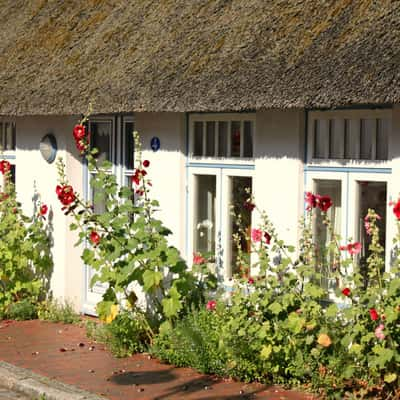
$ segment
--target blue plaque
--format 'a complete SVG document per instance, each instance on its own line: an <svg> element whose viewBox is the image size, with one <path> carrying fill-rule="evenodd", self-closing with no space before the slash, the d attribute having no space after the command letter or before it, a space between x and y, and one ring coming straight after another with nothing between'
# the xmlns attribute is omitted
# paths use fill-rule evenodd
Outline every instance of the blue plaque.
<svg viewBox="0 0 400 400"><path fill-rule="evenodd" d="M160 148L160 139L157 137L152 137L151 142L150 140L151 149L155 152L159 150Z"/></svg>

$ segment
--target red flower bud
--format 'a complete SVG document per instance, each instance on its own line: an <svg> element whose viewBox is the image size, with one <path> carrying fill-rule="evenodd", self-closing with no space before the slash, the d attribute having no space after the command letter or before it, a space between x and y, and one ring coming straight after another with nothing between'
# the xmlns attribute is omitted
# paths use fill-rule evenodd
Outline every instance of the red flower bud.
<svg viewBox="0 0 400 400"><path fill-rule="evenodd" d="M346 287L346 289L345 287L342 291L342 294L347 297L349 297L351 293L351 290L350 289Z"/></svg>
<svg viewBox="0 0 400 400"><path fill-rule="evenodd" d="M98 245L100 241L100 237L98 233L95 231L91 231L90 236L90 240L92 244L96 246Z"/></svg>
<svg viewBox="0 0 400 400"><path fill-rule="evenodd" d="M0 171L3 175L11 170L11 163L6 160L1 160L0 163Z"/></svg>
<svg viewBox="0 0 400 400"><path fill-rule="evenodd" d="M377 310L373 308L369 310L370 316L373 321L375 321L379 319L379 315L377 311L375 311Z"/></svg>
<svg viewBox="0 0 400 400"><path fill-rule="evenodd" d="M149 160L148 160L144 160L143 162L143 166L147 168L148 166L149 168L150 162Z"/></svg>
<svg viewBox="0 0 400 400"><path fill-rule="evenodd" d="M48 206L44 204L40 207L39 213L43 216L46 215L48 210Z"/></svg>

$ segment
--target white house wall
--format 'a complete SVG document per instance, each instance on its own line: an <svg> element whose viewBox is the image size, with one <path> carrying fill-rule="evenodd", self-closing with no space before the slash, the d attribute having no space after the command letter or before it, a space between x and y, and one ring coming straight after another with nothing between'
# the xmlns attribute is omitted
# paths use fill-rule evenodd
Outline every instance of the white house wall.
<svg viewBox="0 0 400 400"><path fill-rule="evenodd" d="M143 153L143 159L150 160L150 167L148 168L149 178L152 180L153 186L151 190L151 197L159 201L160 205L160 211L158 216L173 233L169 238L169 242L178 248L183 252L185 248L185 182L186 178L185 173L185 115L182 113L137 113L135 116L135 128L139 133L141 137ZM154 152L150 146L151 137L159 137L161 143L160 150Z"/></svg>
<svg viewBox="0 0 400 400"><path fill-rule="evenodd" d="M304 179L303 170L304 138L304 110L291 110L287 111L269 110L256 112L256 136L254 142L255 176L254 181L254 193L257 205L268 214L281 238L291 244L296 244L298 240L298 226L297 222L302 214L303 194L303 183ZM257 224L257 215L255 220Z"/></svg>
<svg viewBox="0 0 400 400"><path fill-rule="evenodd" d="M48 205L54 229L52 233L54 242L53 252L54 270L51 281L51 289L55 297L69 300L73 302L78 310L81 306L83 282L83 267L79 255L81 251L73 246L76 241L76 235L68 230L69 220L62 212L60 203L56 197L55 190L57 183L57 172L55 163L49 164L43 159L38 149L40 141L44 135L51 132L56 137L58 149L57 157L62 157L66 165L66 170L68 178L75 189L82 194L82 172L81 161L76 151L72 136L72 129L78 117L56 116L58 117L45 116L41 117L21 117L16 120L17 129L16 168L16 186L18 197L26 214L31 215L33 211L32 197L36 188L41 197L42 202Z"/></svg>

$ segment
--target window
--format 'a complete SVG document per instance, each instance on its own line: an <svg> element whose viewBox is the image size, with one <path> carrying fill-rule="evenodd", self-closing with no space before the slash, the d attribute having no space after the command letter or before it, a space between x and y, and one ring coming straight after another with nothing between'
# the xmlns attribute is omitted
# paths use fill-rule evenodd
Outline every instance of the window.
<svg viewBox="0 0 400 400"><path fill-rule="evenodd" d="M233 116L220 115L197 115L192 117L191 132L191 155L195 157L228 158L253 158L254 117L251 115L241 117L240 114Z"/></svg>
<svg viewBox="0 0 400 400"><path fill-rule="evenodd" d="M374 209L381 217L379 224L382 245L385 249L386 268L389 268L390 256L387 222L388 205L391 181L390 147L391 125L391 110L350 110L348 111L317 111L308 113L307 162L305 168L306 190L332 197L333 205L328 213L335 234L342 239L340 244L358 241L363 245L359 257L360 266L364 265L369 255L369 236L366 234L364 220L369 208ZM318 264L322 274L322 286L333 290L338 283L330 279L330 270L335 267L329 249L325 244L331 240L330 234L322 222L321 215L317 212L313 227L315 243L318 251Z"/></svg>
<svg viewBox="0 0 400 400"><path fill-rule="evenodd" d="M248 272L250 261L250 250L251 212L243 209L243 205L250 195L252 188L252 180L254 167L253 156L253 148L255 125L255 114L192 114L189 118L189 151L188 160L189 182L189 214L188 227L189 233L188 254L197 253L215 256L215 266L219 275L228 278L239 274L244 275Z"/></svg>
<svg viewBox="0 0 400 400"><path fill-rule="evenodd" d="M16 173L16 167L15 163L16 159L16 125L15 121L3 119L0 118L0 159L7 159L11 164L11 180L15 185Z"/></svg>
<svg viewBox="0 0 400 400"><path fill-rule="evenodd" d="M376 112L371 115L365 114L344 115L339 112L334 116L332 112L326 115L321 112L316 114L310 118L311 126L311 131L309 132L310 148L313 160L353 160L384 161L388 160L388 143L390 128L390 115L382 112Z"/></svg>
<svg viewBox="0 0 400 400"><path fill-rule="evenodd" d="M118 183L122 185L126 185L130 184L130 177L133 173L134 165L134 142L133 138L134 124L133 117L128 115L116 115L114 116L95 116L90 118L89 126L89 130L91 134L91 146L98 148L99 152L96 156L100 161L110 161L112 166L106 173L115 174ZM105 286L99 283L90 288L90 282L94 273L90 268L86 268L86 288L85 311L89 313L94 313L94 306L100 299L105 290ZM102 191L90 185L90 180L94 177L95 171L87 171L86 178L86 198L93 201L96 197L98 201L94 205L96 213L102 213L105 209L105 200L101 198Z"/></svg>

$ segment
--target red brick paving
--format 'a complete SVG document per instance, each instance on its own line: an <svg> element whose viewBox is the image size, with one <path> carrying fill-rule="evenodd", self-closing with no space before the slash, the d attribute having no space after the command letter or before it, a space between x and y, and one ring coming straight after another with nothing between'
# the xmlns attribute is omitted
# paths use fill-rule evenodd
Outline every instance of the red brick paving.
<svg viewBox="0 0 400 400"><path fill-rule="evenodd" d="M277 387L268 387L258 384L248 384L223 380L200 374L189 368L176 368L162 363L145 355L137 355L122 359L116 359L101 345L87 340L84 327L50 323L36 320L6 323L0 321L0 360L31 370L37 373L103 396L112 400L149 399L156 400L188 399L219 400L259 399L278 400L310 400L313 396L293 391L286 391ZM80 348L79 343L85 343ZM90 352L90 346L95 348ZM60 349L66 349L63 353Z"/></svg>

